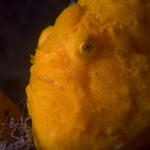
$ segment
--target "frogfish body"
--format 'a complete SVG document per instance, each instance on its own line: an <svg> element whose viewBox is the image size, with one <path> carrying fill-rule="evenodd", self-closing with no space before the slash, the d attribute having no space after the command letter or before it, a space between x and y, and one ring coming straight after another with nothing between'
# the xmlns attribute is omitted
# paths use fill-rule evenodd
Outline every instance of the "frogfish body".
<svg viewBox="0 0 150 150"><path fill-rule="evenodd" d="M35 55L31 60L33 64L30 70L31 74L29 84L26 89L27 95L27 102L29 114L32 118L32 131L35 144L38 150L109 150L130 149L130 143L133 149L138 144L132 145L132 141L147 130L150 131L150 40L150 0L79 0L78 3L72 5L65 9L58 17L54 25L47 28L41 33ZM137 140L137 143L141 142Z"/></svg>

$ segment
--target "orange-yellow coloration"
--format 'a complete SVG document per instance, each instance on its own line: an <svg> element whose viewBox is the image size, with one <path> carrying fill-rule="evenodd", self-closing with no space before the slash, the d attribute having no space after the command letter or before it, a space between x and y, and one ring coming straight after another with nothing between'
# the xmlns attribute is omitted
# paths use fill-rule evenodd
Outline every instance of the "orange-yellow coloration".
<svg viewBox="0 0 150 150"><path fill-rule="evenodd" d="M30 82L27 88L28 108L30 116L32 117L34 141L38 150L114 150L128 143L150 127L150 27L150 0L79 0L78 4L75 4L65 9L57 19L55 25L47 28L41 35L36 53L32 61Z"/></svg>

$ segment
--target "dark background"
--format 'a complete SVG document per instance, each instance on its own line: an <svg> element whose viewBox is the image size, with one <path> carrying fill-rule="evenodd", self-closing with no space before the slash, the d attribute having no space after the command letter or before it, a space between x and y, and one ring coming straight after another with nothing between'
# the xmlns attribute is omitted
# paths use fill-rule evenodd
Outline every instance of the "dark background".
<svg viewBox="0 0 150 150"><path fill-rule="evenodd" d="M13 101L17 103L22 100L26 98L25 92L25 88L28 83L29 79L30 58L30 54L34 54L39 36L42 30L49 25L54 24L56 18L64 8L68 7L73 1L71 0L0 0L0 87Z"/></svg>

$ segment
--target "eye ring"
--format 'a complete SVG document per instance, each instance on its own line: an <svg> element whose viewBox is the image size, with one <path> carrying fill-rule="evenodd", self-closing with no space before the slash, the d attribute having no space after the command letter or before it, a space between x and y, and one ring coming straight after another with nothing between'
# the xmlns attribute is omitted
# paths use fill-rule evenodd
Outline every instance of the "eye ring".
<svg viewBox="0 0 150 150"><path fill-rule="evenodd" d="M84 42L79 45L79 49L80 55L85 56L86 57L91 55L95 50L95 45L93 41L89 40L88 40Z"/></svg>

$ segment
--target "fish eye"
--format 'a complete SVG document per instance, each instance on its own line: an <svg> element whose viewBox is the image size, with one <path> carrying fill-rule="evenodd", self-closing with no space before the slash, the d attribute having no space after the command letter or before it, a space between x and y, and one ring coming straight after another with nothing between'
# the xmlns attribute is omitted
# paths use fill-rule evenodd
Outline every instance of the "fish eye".
<svg viewBox="0 0 150 150"><path fill-rule="evenodd" d="M93 41L92 40L88 40L84 42L79 45L79 49L80 55L84 56L87 57L85 56L90 56L95 50L95 45Z"/></svg>

